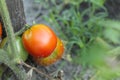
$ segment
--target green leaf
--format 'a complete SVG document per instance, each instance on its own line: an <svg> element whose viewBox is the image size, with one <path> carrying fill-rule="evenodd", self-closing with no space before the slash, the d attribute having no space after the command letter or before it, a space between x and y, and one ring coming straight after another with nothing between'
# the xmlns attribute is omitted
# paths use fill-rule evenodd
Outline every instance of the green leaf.
<svg viewBox="0 0 120 80"><path fill-rule="evenodd" d="M87 65L91 65L95 67L100 66L107 66L106 63L105 59L106 57L107 49L105 48L101 45L95 42L96 43L92 44L87 48L83 48L81 51L81 52L78 57L74 59L75 61L76 62L85 65L83 64Z"/></svg>
<svg viewBox="0 0 120 80"><path fill-rule="evenodd" d="M103 6L105 2L105 0L96 0L98 1L94 0L90 0L90 3L91 1L94 5L95 4L99 6Z"/></svg>
<svg viewBox="0 0 120 80"><path fill-rule="evenodd" d="M114 20L112 20L108 19L110 20L107 19L105 20L103 20L101 24L101 26L104 26L105 27L104 32L104 37L108 39L110 41L115 44L120 44L120 21Z"/></svg>
<svg viewBox="0 0 120 80"><path fill-rule="evenodd" d="M100 67L96 70L98 70L98 73L97 73L95 78L93 79L96 80L112 80L120 76L120 69L113 69L106 67ZM99 78L100 79L98 79L98 78Z"/></svg>
<svg viewBox="0 0 120 80"><path fill-rule="evenodd" d="M102 23L103 26L107 28L112 28L116 30L120 31L120 21L107 19L108 20L104 20Z"/></svg>
<svg viewBox="0 0 120 80"><path fill-rule="evenodd" d="M112 42L116 44L120 44L120 32L112 28L106 28L104 31L104 37L106 38Z"/></svg>
<svg viewBox="0 0 120 80"><path fill-rule="evenodd" d="M116 47L112 49L109 51L108 52L109 55L112 56L119 56L120 54L120 46Z"/></svg>

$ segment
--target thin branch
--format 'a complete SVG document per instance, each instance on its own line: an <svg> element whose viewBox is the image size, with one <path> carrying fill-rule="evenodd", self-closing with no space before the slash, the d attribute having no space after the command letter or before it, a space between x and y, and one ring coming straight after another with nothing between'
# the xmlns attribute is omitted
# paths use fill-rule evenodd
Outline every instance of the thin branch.
<svg viewBox="0 0 120 80"><path fill-rule="evenodd" d="M49 80L53 80L55 79L50 76L44 73L36 68L32 66L27 64L28 63L22 62L20 64L32 69L38 73L43 75L49 79Z"/></svg>
<svg viewBox="0 0 120 80"><path fill-rule="evenodd" d="M25 26L17 32L15 34L16 36L20 35L26 30L31 27L30 25L26 24L25 25Z"/></svg>

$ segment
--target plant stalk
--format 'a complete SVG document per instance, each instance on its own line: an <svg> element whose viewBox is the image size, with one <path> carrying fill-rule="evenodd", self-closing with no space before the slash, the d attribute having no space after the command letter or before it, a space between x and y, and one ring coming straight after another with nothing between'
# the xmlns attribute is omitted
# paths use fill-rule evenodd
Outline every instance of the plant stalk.
<svg viewBox="0 0 120 80"><path fill-rule="evenodd" d="M8 37L11 48L11 50L13 53L12 58L13 56L13 60L15 56L16 58L15 54L16 56L18 52L16 48L15 41L15 37L12 25L11 21L8 10L5 0L0 0L0 13L2 17L2 18L5 28L7 34L7 38Z"/></svg>
<svg viewBox="0 0 120 80"><path fill-rule="evenodd" d="M15 43L15 36L11 21L9 13L8 8L6 4L6 1L4 0L0 0L0 14L2 18L4 25L6 31L10 46L10 48L12 52L11 56L9 56L12 60L13 58L13 64L15 64L16 66L17 58L16 60L18 51L16 48L17 47ZM20 69L20 70L24 71L20 73L20 71L15 69L18 69L16 68L13 69L17 71L14 72L18 74L15 75L19 75L19 80L26 80L26 75L25 77L26 72L25 74L24 70L21 70L24 68Z"/></svg>

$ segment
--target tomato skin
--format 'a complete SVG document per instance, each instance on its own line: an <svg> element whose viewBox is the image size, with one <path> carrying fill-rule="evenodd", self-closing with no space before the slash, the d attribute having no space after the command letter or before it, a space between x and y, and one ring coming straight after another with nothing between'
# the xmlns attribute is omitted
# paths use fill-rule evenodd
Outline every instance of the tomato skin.
<svg viewBox="0 0 120 80"><path fill-rule="evenodd" d="M0 39L2 36L2 25L0 21Z"/></svg>
<svg viewBox="0 0 120 80"><path fill-rule="evenodd" d="M57 38L56 34L52 31L53 30L46 25L42 24L37 24L35 25L34 25L29 29L24 32L22 38L23 43L25 48L29 53L30 55L38 57L43 57L43 58L48 56L52 53L56 46L57 42Z"/></svg>
<svg viewBox="0 0 120 80"><path fill-rule="evenodd" d="M16 39L15 44L16 44L16 48L18 50L17 56L15 57L16 59L15 60L18 60L18 63L21 59L22 61L26 61L28 57L28 52L25 50L24 46L23 46L21 37L18 37L17 35L15 39ZM10 44L9 43L7 44L8 38L4 38L1 43L1 41L0 48L2 48L8 51L10 53L8 55L12 56L12 51L10 50ZM17 62L17 61L16 62Z"/></svg>
<svg viewBox="0 0 120 80"><path fill-rule="evenodd" d="M60 59L61 59L62 56L64 52L64 46L62 41L58 38L57 39L57 45L55 49L50 56L46 57L47 58L34 57L33 58L37 64L44 66L48 66L54 63Z"/></svg>

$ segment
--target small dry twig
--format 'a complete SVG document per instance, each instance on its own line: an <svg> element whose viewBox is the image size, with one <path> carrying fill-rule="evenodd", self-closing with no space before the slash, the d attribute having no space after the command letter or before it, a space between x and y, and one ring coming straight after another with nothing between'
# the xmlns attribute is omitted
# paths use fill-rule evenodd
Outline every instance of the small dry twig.
<svg viewBox="0 0 120 80"><path fill-rule="evenodd" d="M46 74L34 67L30 65L29 65L26 63L22 61L20 64L32 69L38 73L43 75L49 79L49 80L53 80L55 79L50 76Z"/></svg>

